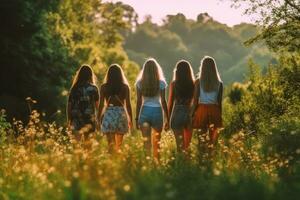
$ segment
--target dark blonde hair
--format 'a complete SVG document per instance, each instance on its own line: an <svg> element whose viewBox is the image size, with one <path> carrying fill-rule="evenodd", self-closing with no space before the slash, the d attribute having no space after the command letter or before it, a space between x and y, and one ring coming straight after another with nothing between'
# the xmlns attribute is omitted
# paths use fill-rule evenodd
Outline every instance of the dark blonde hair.
<svg viewBox="0 0 300 200"><path fill-rule="evenodd" d="M193 94L194 86L194 79L195 81L193 70L189 62L185 60L181 60L177 62L174 70L173 79L175 92L175 96L179 98L192 98Z"/></svg>
<svg viewBox="0 0 300 200"><path fill-rule="evenodd" d="M202 59L199 71L199 77L201 86L205 92L217 91L219 86L220 82L222 82L219 74L215 60L211 57L210 56L206 56Z"/></svg>
<svg viewBox="0 0 300 200"><path fill-rule="evenodd" d="M117 64L112 64L109 68L106 74L105 81L106 86L107 90L106 90L108 95L116 95L120 94L121 90L123 85L127 85L129 88L128 82L121 67Z"/></svg>
<svg viewBox="0 0 300 200"><path fill-rule="evenodd" d="M92 69L89 65L85 64L78 69L73 79L72 85L71 87L71 91L81 85L86 84L84 83L89 83L95 85L95 77L94 73Z"/></svg>
<svg viewBox="0 0 300 200"><path fill-rule="evenodd" d="M159 92L160 81L164 81L165 83L165 78L164 78L162 70L160 66L156 60L152 58L150 58L144 63L143 68L140 73L137 79L137 83L140 82L141 92L143 96L151 97L156 96Z"/></svg>

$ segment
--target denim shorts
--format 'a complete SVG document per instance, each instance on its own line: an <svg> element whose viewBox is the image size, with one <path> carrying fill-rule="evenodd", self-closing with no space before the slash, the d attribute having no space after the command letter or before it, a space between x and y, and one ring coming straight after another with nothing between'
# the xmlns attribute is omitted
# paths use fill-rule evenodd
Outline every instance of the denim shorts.
<svg viewBox="0 0 300 200"><path fill-rule="evenodd" d="M154 107L146 106L142 106L139 117L138 122L139 125L142 126L144 122L149 123L150 126L156 130L162 130L163 124L163 117L162 108L160 107Z"/></svg>
<svg viewBox="0 0 300 200"><path fill-rule="evenodd" d="M190 116L190 106L186 105L175 105L172 112L171 116L170 125L172 130L176 130L179 131L183 130L185 128L189 127L191 123Z"/></svg>

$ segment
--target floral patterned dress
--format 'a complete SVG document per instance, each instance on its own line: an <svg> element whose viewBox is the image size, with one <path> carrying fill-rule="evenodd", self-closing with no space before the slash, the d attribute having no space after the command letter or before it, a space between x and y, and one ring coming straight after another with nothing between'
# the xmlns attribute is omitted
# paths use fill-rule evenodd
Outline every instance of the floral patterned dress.
<svg viewBox="0 0 300 200"><path fill-rule="evenodd" d="M97 87L96 86L89 83L85 84L77 87L72 90L70 94L68 102L71 107L71 122L72 130L76 130L77 131L87 127L91 131L95 131L96 125L96 113L95 102L99 100L99 92Z"/></svg>

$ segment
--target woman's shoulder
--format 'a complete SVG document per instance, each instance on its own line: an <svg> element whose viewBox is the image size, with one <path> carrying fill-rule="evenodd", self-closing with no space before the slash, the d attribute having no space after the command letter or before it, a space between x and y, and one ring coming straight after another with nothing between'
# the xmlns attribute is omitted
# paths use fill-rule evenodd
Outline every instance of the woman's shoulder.
<svg viewBox="0 0 300 200"><path fill-rule="evenodd" d="M128 84L123 83L121 86L121 90L127 92L131 89L130 88Z"/></svg>
<svg viewBox="0 0 300 200"><path fill-rule="evenodd" d="M135 84L136 88L140 89L141 87L141 80L137 80Z"/></svg>
<svg viewBox="0 0 300 200"><path fill-rule="evenodd" d="M220 89L223 89L223 81L219 81L219 85Z"/></svg>
<svg viewBox="0 0 300 200"><path fill-rule="evenodd" d="M159 84L160 89L164 89L168 86L167 85L166 81L162 80L161 81L160 79Z"/></svg>
<svg viewBox="0 0 300 200"><path fill-rule="evenodd" d="M99 93L99 91L98 87L94 84L89 84L87 88L89 89L87 90L92 92L93 93L97 93L95 94Z"/></svg>
<svg viewBox="0 0 300 200"><path fill-rule="evenodd" d="M104 84L101 84L100 88L106 88L107 87L107 83L102 83Z"/></svg>

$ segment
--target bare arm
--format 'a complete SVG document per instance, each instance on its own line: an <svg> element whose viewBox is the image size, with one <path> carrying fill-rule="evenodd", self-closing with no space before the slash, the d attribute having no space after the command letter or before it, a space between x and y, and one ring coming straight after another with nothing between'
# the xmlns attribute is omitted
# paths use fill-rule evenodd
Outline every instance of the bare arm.
<svg viewBox="0 0 300 200"><path fill-rule="evenodd" d="M169 123L169 115L167 105L165 94L165 89L162 89L160 93L161 93L161 101L163 110L168 123Z"/></svg>
<svg viewBox="0 0 300 200"><path fill-rule="evenodd" d="M222 105L223 91L223 83L220 83L220 86L218 96L218 105L221 111L222 111Z"/></svg>
<svg viewBox="0 0 300 200"><path fill-rule="evenodd" d="M99 108L99 97L100 99L99 95L100 96L98 87L96 87L95 94L94 99L95 97L95 107L96 109Z"/></svg>
<svg viewBox="0 0 300 200"><path fill-rule="evenodd" d="M198 78L195 82L194 92L193 97L191 111L191 115L193 116L196 109L198 105L199 99L200 86L200 82Z"/></svg>
<svg viewBox="0 0 300 200"><path fill-rule="evenodd" d="M100 100L98 114L98 121L99 119L101 124L102 113L104 108L104 100L105 102L104 93L104 86L101 86L100 91Z"/></svg>
<svg viewBox="0 0 300 200"><path fill-rule="evenodd" d="M129 116L130 124L132 121L132 110L130 98L130 91L128 85L126 88L127 92L126 90L126 101L125 99L126 103L126 109Z"/></svg>
<svg viewBox="0 0 300 200"><path fill-rule="evenodd" d="M136 127L138 128L137 122L140 112L140 110L142 102L142 96L141 92L137 87L136 91L137 97L136 112L136 119L135 117L136 123Z"/></svg>
<svg viewBox="0 0 300 200"><path fill-rule="evenodd" d="M173 109L174 101L174 83L173 81L170 85L169 91L168 106L168 115L170 118Z"/></svg>
<svg viewBox="0 0 300 200"><path fill-rule="evenodd" d="M67 121L68 127L70 124L72 119L71 116L71 108L70 97L68 97L67 108Z"/></svg>

